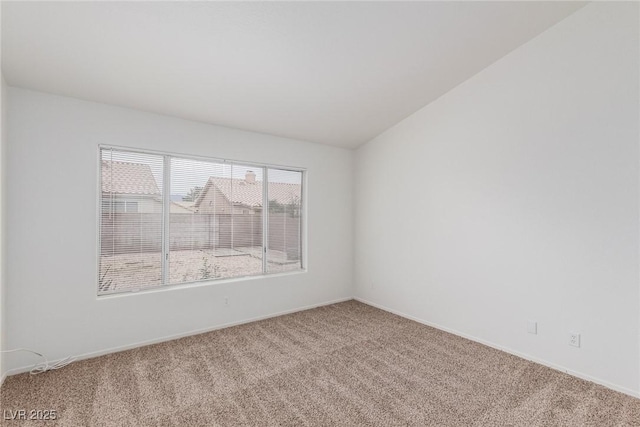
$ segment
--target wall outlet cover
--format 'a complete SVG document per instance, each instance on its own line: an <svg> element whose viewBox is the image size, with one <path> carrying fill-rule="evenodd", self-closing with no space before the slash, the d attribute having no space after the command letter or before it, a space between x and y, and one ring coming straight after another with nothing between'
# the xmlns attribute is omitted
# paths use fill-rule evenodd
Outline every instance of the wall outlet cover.
<svg viewBox="0 0 640 427"><path fill-rule="evenodd" d="M580 347L580 334L575 332L570 332L569 335L569 345L576 347Z"/></svg>

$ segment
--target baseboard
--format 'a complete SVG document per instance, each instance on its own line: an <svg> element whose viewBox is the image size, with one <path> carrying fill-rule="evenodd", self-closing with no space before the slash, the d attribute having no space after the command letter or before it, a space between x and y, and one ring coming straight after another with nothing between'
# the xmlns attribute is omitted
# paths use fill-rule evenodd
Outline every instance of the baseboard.
<svg viewBox="0 0 640 427"><path fill-rule="evenodd" d="M635 391L583 373L575 371L540 358L534 357L518 351L463 333L453 329L418 318L380 304L372 302L360 297L354 297L355 300L413 321L450 333L513 355L521 358L568 374L603 386L616 391L629 395L633 397L640 398L640 391Z"/></svg>
<svg viewBox="0 0 640 427"><path fill-rule="evenodd" d="M437 329L468 339L521 358L603 386L616 391L635 397L640 399L640 391L635 391L583 373L575 371L545 360L494 343L480 338L475 337L441 325L430 322L360 297L347 297L269 314L222 324L211 327L193 330L183 333L166 336L155 339L142 341L130 344L82 354L74 356L77 361L92 358L154 344L235 326L298 312L347 301L354 299L360 302ZM0 386L4 383L5 379L9 376L31 371L32 365L12 369L4 373L0 378Z"/></svg>
<svg viewBox="0 0 640 427"><path fill-rule="evenodd" d="M158 338L105 349L73 356L76 361L83 360L146 346L173 340L185 337L249 323L262 320L303 311L315 308L352 300L352 296L300 307L288 310L272 313L265 315L222 324L210 327L193 330L183 333L166 336ZM7 376L28 372L33 368L33 365L29 365L11 369L2 376L2 383ZM63 359L49 360L51 364Z"/></svg>

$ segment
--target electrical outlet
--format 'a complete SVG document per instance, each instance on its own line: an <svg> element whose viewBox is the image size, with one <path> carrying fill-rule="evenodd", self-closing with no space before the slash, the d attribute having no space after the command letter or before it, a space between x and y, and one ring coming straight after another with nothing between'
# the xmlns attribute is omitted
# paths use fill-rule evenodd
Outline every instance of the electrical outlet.
<svg viewBox="0 0 640 427"><path fill-rule="evenodd" d="M580 347L580 335L579 333L571 332L569 334L569 345L576 347Z"/></svg>
<svg viewBox="0 0 640 427"><path fill-rule="evenodd" d="M229 299L228 297L224 297L224 304L225 306L229 306Z"/></svg>
<svg viewBox="0 0 640 427"><path fill-rule="evenodd" d="M537 322L532 320L529 320L528 322L527 329L528 333L533 334L537 334Z"/></svg>

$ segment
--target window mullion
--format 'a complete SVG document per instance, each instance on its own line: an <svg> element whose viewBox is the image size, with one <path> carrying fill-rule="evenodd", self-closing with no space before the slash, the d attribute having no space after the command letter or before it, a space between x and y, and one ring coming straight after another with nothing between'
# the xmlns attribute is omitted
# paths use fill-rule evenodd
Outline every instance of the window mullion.
<svg viewBox="0 0 640 427"><path fill-rule="evenodd" d="M162 222L162 284L165 285L169 284L169 255L170 243L169 239L170 229L170 197L171 191L170 187L171 175L171 156L165 155L163 163L163 187L162 198L163 206L162 213L163 213Z"/></svg>
<svg viewBox="0 0 640 427"><path fill-rule="evenodd" d="M267 274L268 263L267 265L268 249L268 237L269 219L268 184L268 171L266 167L263 167L263 190L262 215L263 225L262 229L263 233L262 239L263 245L263 274Z"/></svg>

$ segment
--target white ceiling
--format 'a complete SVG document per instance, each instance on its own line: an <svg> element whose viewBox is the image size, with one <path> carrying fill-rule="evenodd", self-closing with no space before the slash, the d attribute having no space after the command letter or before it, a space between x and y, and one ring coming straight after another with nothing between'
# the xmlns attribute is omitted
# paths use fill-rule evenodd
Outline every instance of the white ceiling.
<svg viewBox="0 0 640 427"><path fill-rule="evenodd" d="M355 147L371 139L584 5L576 2L349 2L220 3L208 2L2 2L2 54L4 76L9 85L134 108L216 124L345 147Z"/></svg>

